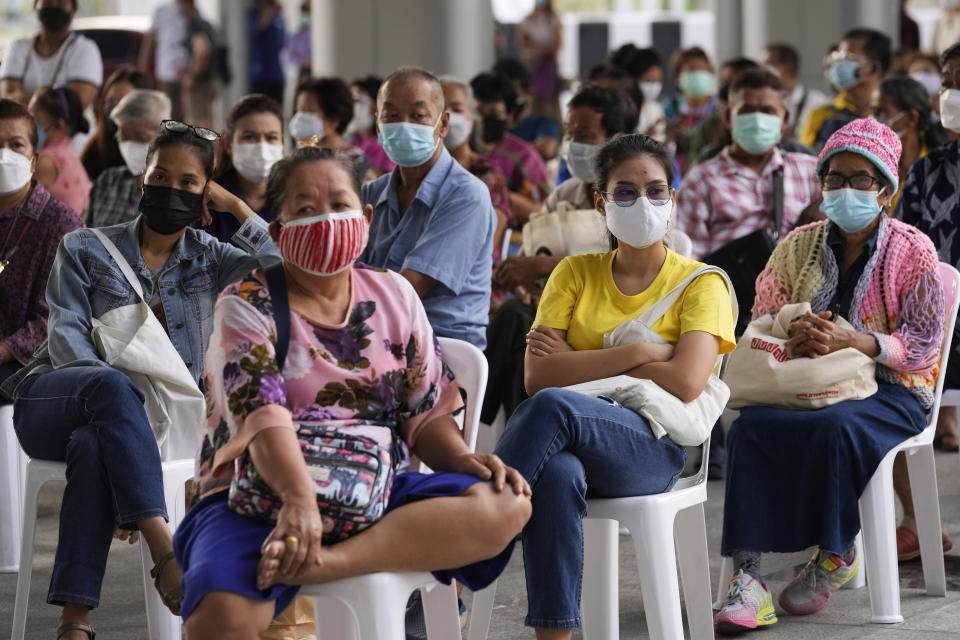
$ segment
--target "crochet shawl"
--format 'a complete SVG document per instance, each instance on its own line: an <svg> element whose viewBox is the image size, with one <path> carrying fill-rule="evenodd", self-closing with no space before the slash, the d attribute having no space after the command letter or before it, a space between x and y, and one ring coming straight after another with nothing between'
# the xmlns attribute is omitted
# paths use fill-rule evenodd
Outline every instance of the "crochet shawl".
<svg viewBox="0 0 960 640"><path fill-rule="evenodd" d="M882 216L878 231L877 248L870 257L856 286L848 320L856 330L873 335L881 348L876 359L878 380L905 386L927 410L932 406L944 331L944 296L936 250L931 241L923 232L902 222ZM795 229L778 245L757 281L753 317L777 313L785 304L809 301L814 313L827 310L838 286L839 269L834 252L826 245L831 223L827 220Z"/></svg>

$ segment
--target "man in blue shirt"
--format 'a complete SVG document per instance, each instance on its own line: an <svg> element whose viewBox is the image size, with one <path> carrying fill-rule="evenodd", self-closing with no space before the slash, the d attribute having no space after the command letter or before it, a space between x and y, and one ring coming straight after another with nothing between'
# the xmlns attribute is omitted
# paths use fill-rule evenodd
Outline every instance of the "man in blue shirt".
<svg viewBox="0 0 960 640"><path fill-rule="evenodd" d="M454 160L441 142L448 130L449 114L446 110L441 83L435 75L420 68L402 67L386 78L378 94L377 115L378 136L387 154L398 166L393 171L362 187L362 203L374 206L368 245L360 258L362 262L398 272L410 281L421 298L436 335L464 340L485 349L485 332L490 304L493 238L496 218L486 185Z"/></svg>

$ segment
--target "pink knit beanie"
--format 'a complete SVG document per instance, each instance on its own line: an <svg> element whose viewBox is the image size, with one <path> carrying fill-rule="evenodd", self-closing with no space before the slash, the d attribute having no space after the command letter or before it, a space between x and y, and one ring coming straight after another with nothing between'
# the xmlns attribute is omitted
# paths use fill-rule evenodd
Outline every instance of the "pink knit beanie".
<svg viewBox="0 0 960 640"><path fill-rule="evenodd" d="M889 127L873 118L869 117L852 121L834 133L828 140L819 156L816 174L822 178L826 172L829 158L838 153L848 151L862 155L874 163L880 172L896 190L899 183L898 168L902 147L899 137Z"/></svg>

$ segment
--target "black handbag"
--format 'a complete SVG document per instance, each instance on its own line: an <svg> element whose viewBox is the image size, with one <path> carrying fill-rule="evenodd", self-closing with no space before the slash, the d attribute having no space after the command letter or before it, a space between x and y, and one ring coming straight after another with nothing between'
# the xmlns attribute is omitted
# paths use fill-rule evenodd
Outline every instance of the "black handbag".
<svg viewBox="0 0 960 640"><path fill-rule="evenodd" d="M734 287L739 304L739 317L736 328L736 336L742 335L751 319L755 295L756 280L765 267L782 233L784 196L782 168L773 172L773 225L753 232L730 242L705 257L703 262L722 268L728 275Z"/></svg>

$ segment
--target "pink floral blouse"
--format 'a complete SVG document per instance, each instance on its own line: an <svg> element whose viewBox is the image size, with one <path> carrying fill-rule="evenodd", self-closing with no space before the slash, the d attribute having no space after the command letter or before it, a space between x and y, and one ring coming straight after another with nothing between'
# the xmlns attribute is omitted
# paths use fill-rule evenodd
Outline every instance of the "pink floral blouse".
<svg viewBox="0 0 960 640"><path fill-rule="evenodd" d="M434 418L456 410L462 405L456 382L442 362L440 349L415 289L401 276L364 267L352 268L352 297L347 321L334 327L317 324L292 311L290 343L283 371L278 371L274 353L276 326L272 318L269 291L257 271L225 289L215 307L214 326L206 356L205 373L208 421L197 460L196 499L228 488L234 472L232 463L260 431L272 427L295 429L298 422L321 422L376 439L381 446L390 447L396 431L408 447L413 447L420 429Z"/></svg>

